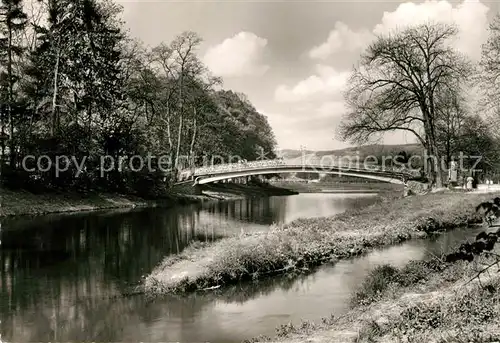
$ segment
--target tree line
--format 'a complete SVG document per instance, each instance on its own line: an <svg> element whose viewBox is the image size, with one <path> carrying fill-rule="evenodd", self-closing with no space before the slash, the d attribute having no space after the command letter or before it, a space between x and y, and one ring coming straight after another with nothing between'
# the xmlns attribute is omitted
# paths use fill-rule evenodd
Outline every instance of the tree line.
<svg viewBox="0 0 500 343"><path fill-rule="evenodd" d="M458 159L461 151L464 156L482 156L481 161L476 167L485 175L498 174L500 163L498 127L500 115L499 99L500 49L500 15L491 22L488 41L483 45L481 62L475 63L467 56L452 47L451 41L459 39L457 26L431 22L397 30L385 35L379 35L363 53L358 66L354 68L344 95L348 110L339 128L340 136L344 139L358 144L379 139L387 131L402 130L412 133L422 145L427 156L433 156L425 161L426 176L434 187L442 187L448 177L441 166L442 162L449 168L451 162ZM471 102L471 90L479 89L480 102ZM473 158L465 161L465 167L471 167L474 162Z"/></svg>
<svg viewBox="0 0 500 343"><path fill-rule="evenodd" d="M3 185L41 191L56 189L85 191L100 190L150 194L162 192L177 179L179 169L199 165L213 156L236 156L253 161L262 151L273 157L276 142L267 118L258 112L244 94L222 89L222 80L211 73L196 54L203 39L193 32L183 32L170 42L165 42L153 47L148 47L128 35L120 18L122 8L110 0L44 0L36 2L36 9L28 13L26 4L21 0L0 0L0 148ZM146 170L133 173L127 163L122 169L115 168L101 177L99 156L168 156L171 167L167 172ZM57 175L54 168L44 171L26 172L35 167L33 159L28 166L25 157L42 155L53 157L64 155L80 160L86 155L85 167L81 175L74 165ZM152 164L157 165L158 161L153 157Z"/></svg>

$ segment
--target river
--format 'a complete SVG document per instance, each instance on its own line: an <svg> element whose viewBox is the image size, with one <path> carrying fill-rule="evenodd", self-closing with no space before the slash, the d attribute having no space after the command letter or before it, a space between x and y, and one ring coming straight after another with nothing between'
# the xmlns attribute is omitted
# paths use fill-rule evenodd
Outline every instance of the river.
<svg viewBox="0 0 500 343"><path fill-rule="evenodd" d="M190 241L215 239L221 234L266 230L273 223L289 222L301 217L330 216L350 208L370 205L375 199L373 194L310 194L194 205L168 209L143 209L132 211L114 211L3 220L0 233L0 341L11 342L73 341L130 342L208 341L213 342L236 342L263 334L273 336L276 326L289 322L300 323L301 319L318 320L333 313L340 314L347 310L349 298L352 292L375 266L385 263L403 265L410 260L427 258L448 248L463 239L474 235L473 230L458 230L431 241L415 241L373 252L362 257L341 261L333 266L323 266L314 273L296 278L280 277L263 281L238 285L217 293L199 294L182 297L170 296L151 301L140 295L120 297L121 293L137 283L167 255L179 253Z"/></svg>

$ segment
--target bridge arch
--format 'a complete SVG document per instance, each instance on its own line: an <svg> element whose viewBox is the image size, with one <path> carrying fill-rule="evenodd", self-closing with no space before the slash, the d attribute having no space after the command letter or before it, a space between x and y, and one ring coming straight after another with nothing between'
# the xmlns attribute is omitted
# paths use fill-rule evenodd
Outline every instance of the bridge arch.
<svg viewBox="0 0 500 343"><path fill-rule="evenodd" d="M255 170L242 170L210 175L202 175L194 177L194 184L197 185L207 184L219 181L235 178L259 175L307 172L331 174L349 176L362 178L397 184L406 185L404 175L390 172L381 172L357 170L346 170L341 168L331 169L325 169L319 170L315 168L306 168L302 167L290 167L264 168Z"/></svg>

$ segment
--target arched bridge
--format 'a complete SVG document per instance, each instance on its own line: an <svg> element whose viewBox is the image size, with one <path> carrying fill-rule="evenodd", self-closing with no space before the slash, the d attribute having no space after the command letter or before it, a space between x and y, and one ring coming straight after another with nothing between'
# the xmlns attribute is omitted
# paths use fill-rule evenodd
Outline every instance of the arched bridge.
<svg viewBox="0 0 500 343"><path fill-rule="evenodd" d="M357 177L398 184L406 184L406 181L416 176L414 171L398 169L384 169L376 165L331 165L307 164L294 164L281 160L268 160L264 161L244 162L216 165L209 167L203 167L197 168L193 171L184 170L180 175L180 182L191 180L196 185L200 185L229 179L259 175L304 172L327 174L333 174Z"/></svg>

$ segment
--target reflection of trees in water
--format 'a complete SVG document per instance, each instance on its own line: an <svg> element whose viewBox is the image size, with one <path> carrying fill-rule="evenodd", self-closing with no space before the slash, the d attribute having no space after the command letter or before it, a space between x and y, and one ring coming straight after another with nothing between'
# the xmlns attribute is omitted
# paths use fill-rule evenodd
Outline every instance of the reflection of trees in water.
<svg viewBox="0 0 500 343"><path fill-rule="evenodd" d="M246 282L238 285L225 288L223 291L218 292L207 295L209 297L229 303L235 303L242 304L248 301L259 297L268 295L276 291L276 290L289 291L298 287L305 282L310 280L314 277L313 274L298 274L294 275L282 276L264 279L257 282Z"/></svg>
<svg viewBox="0 0 500 343"><path fill-rule="evenodd" d="M193 339L194 331L201 330L200 325L193 325L200 313L208 306L214 306L216 301L233 302L241 303L260 296L269 294L278 288L288 290L305 277L271 279L254 283L241 284L230 288L219 294L196 295L185 297L168 296L149 303L141 296L111 299L106 296L118 293L111 283L105 283L91 270L92 266L83 272L88 276L54 283L48 277L36 279L36 283L43 298L30 297L29 302L23 304L24 310L17 309L12 313L2 313L2 329L3 337L10 341L62 341L66 340L77 341L89 340L108 341L121 341L125 339L124 331L128 327L137 330L149 326L162 317L163 339L174 340ZM197 337L202 337L204 333L200 332Z"/></svg>
<svg viewBox="0 0 500 343"><path fill-rule="evenodd" d="M59 317L59 324L66 321L85 322L93 319L86 316L80 300L87 301L91 298L117 294L128 288L126 283L137 283L143 275L149 273L166 255L180 252L191 240L218 238L210 232L197 231L198 211L187 207L174 210L149 210L112 215L94 214L54 217L56 216L41 217L34 220L21 220L5 222L0 237L2 244L0 248L0 316L4 319L1 324L4 337L12 337L14 331L22 330L21 323L32 322L32 338L36 340L49 336L36 330L47 330L49 319ZM97 303L104 300L96 298Z"/></svg>
<svg viewBox="0 0 500 343"><path fill-rule="evenodd" d="M138 282L142 276L150 272L166 255L179 253L193 240L209 240L218 238L220 233L219 223L234 223L231 218L249 223L256 222L266 224L283 220L284 216L285 199L271 205L268 198L214 204L189 206L175 209L151 209L138 211L65 215L53 215L4 221L0 235L1 242L0 249L0 300L1 332L4 338L15 341L38 340L121 340L112 338L120 333L126 323L148 323L162 314L183 321L194 321L193 316L214 300L209 297L165 299L162 306L146 306L143 297L136 297L110 300L109 296L117 295L127 289L129 284ZM240 297L258 293L258 287L251 286ZM208 211L209 217L203 217Z"/></svg>
<svg viewBox="0 0 500 343"><path fill-rule="evenodd" d="M228 202L208 203L203 205L203 211L224 220L233 220L250 223L264 225L269 225L274 223L283 222L285 219L287 199L286 197L267 197L263 198L250 198Z"/></svg>
<svg viewBox="0 0 500 343"><path fill-rule="evenodd" d="M59 220L41 221L32 221L18 229L3 230L1 234L2 243L1 248L5 258L13 260L18 267L13 271L47 267L54 263L69 262L76 263L90 259L102 261L104 268L114 276L131 280L136 280L159 262L166 255L180 252L192 239L199 239L206 235L209 239L213 236L211 232L196 229L199 213L186 208L180 210L167 212L153 210L129 213L112 216L93 215L64 217ZM140 270L140 273L133 272Z"/></svg>
<svg viewBox="0 0 500 343"><path fill-rule="evenodd" d="M177 333L168 334L168 340L194 340L183 337L186 330L200 330L199 323L193 324L202 311L213 305L215 300L240 303L269 293L278 288L288 290L304 280L302 276L297 279L280 278L239 285L225 290L221 293L185 298L170 297L148 304L143 297L109 299L109 296L118 295L154 268L166 255L178 253L193 240L218 238L221 225L235 227L234 223L251 228L256 223L263 225L285 221L287 197L274 197L198 205L173 209L154 209L126 212L44 216L33 219L17 219L4 222L0 234L0 259L0 315L2 319L0 326L3 337L9 341L82 340L122 341L129 337L138 337L133 330L126 334L126 327L141 327L145 331L158 317L172 318ZM216 325L212 317L205 325Z"/></svg>
<svg viewBox="0 0 500 343"><path fill-rule="evenodd" d="M463 243L468 240L475 240L476 235L484 229L479 226L472 226L470 227L465 227L461 229L456 229L452 231L443 233L430 238L424 242L426 249L426 258L431 258L435 256L440 256L451 252L457 248Z"/></svg>

